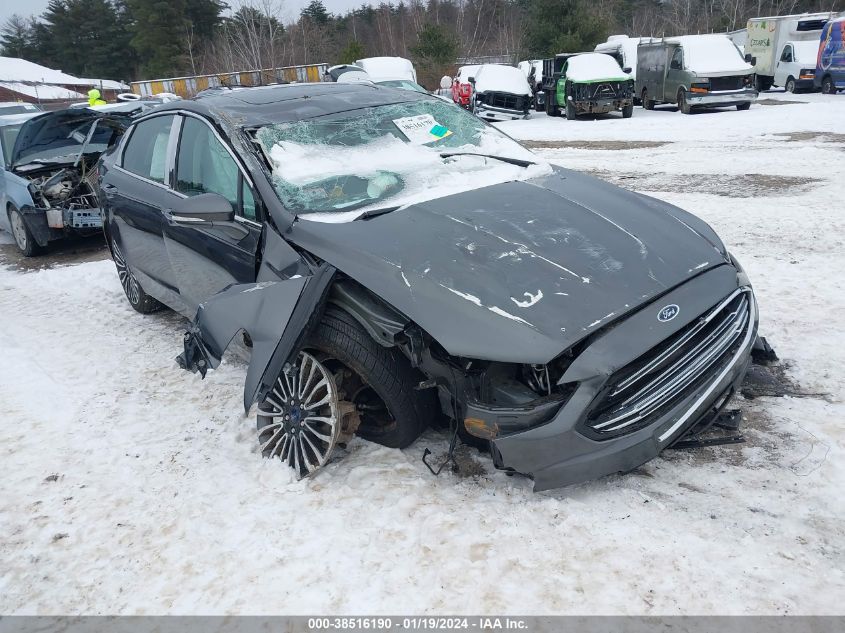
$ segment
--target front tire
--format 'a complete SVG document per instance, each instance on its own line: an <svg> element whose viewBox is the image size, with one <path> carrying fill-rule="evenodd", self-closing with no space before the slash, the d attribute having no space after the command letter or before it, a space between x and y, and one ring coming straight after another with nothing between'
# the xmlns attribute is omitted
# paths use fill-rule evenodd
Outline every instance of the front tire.
<svg viewBox="0 0 845 633"><path fill-rule="evenodd" d="M573 103L567 99L566 106L566 119L570 121L575 120L577 116L575 108Z"/></svg>
<svg viewBox="0 0 845 633"><path fill-rule="evenodd" d="M796 88L795 79L791 76L789 76L785 84L785 91L789 93L796 93Z"/></svg>
<svg viewBox="0 0 845 633"><path fill-rule="evenodd" d="M408 359L395 348L388 348L378 344L347 312L329 308L311 336L307 346L316 351L316 358L336 376L340 399L352 402L360 417L361 422L357 429L357 436L391 448L405 448L414 442L427 427L437 411L435 393L432 389L421 390L415 389L425 377L412 368Z"/></svg>
<svg viewBox="0 0 845 633"><path fill-rule="evenodd" d="M737 104L736 107L738 111L745 111L749 110L751 106L751 102L747 102L745 103Z"/></svg>
<svg viewBox="0 0 845 633"><path fill-rule="evenodd" d="M112 239L111 249L113 258L121 285L130 304L136 311L143 314L147 314L155 312L163 308L163 304L147 294L142 288L132 272L116 240Z"/></svg>
<svg viewBox="0 0 845 633"><path fill-rule="evenodd" d="M25 257L31 257L41 253L41 248L35 240L24 220L22 214L15 208L8 209L8 215L11 227L12 235L18 248Z"/></svg>
<svg viewBox="0 0 845 633"><path fill-rule="evenodd" d="M677 100L679 111L686 115L691 114L691 107L687 101L686 96L686 91L682 89L678 91Z"/></svg>
<svg viewBox="0 0 845 633"><path fill-rule="evenodd" d="M836 94L837 90L831 76L826 76L823 80L821 85L821 89L822 93L827 94Z"/></svg>
<svg viewBox="0 0 845 633"><path fill-rule="evenodd" d="M622 117L625 118L631 118L633 114L633 110L634 108L633 103L623 107L622 112Z"/></svg>

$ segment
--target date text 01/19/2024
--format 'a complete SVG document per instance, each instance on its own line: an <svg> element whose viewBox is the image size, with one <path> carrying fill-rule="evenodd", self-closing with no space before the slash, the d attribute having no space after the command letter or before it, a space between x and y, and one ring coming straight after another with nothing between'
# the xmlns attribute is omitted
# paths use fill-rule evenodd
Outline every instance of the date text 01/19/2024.
<svg viewBox="0 0 845 633"><path fill-rule="evenodd" d="M385 631L403 631L426 630L430 631L449 630L475 630L486 631L513 630L527 630L527 624L523 619L506 617L479 617L475 618L461 617L437 617L433 616L405 617L398 619L387 617L359 617L326 617L308 618L308 629L312 631L337 630L358 631L362 630Z"/></svg>

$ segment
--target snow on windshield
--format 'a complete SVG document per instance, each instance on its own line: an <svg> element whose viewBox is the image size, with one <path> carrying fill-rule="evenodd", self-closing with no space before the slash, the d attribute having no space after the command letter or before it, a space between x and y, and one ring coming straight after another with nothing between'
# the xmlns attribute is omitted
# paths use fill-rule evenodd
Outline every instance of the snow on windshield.
<svg viewBox="0 0 845 633"><path fill-rule="evenodd" d="M736 47L726 36L718 34L686 36L668 39L666 41L680 42L683 48L685 69L701 74L749 74L753 72L753 67L746 63Z"/></svg>
<svg viewBox="0 0 845 633"><path fill-rule="evenodd" d="M504 182L534 178L551 172L550 165L498 131L452 104L427 100L364 109L289 123L266 126L257 131L256 137L272 165L274 186L285 207L307 219L328 222L349 222L368 210L407 205ZM524 167L495 159L475 156L443 157L445 153L485 154L529 161L537 164Z"/></svg>
<svg viewBox="0 0 845 633"><path fill-rule="evenodd" d="M569 58L565 77L574 81L591 81L601 79L626 79L630 78L621 69L615 59L606 54L600 53L586 53Z"/></svg>
<svg viewBox="0 0 845 633"><path fill-rule="evenodd" d="M485 64L480 66L475 75L476 82L475 87L476 92L505 92L518 95L530 95L531 91L525 75L516 67L492 64Z"/></svg>

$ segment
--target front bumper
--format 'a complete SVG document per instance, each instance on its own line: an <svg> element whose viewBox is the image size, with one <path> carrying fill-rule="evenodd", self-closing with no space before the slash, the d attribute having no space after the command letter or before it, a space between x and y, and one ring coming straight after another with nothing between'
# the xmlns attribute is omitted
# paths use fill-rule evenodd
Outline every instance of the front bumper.
<svg viewBox="0 0 845 633"><path fill-rule="evenodd" d="M629 98L613 99L583 100L573 100L577 114L602 114L611 112L622 109L633 104L633 97Z"/></svg>
<svg viewBox="0 0 845 633"><path fill-rule="evenodd" d="M699 421L725 405L727 398L741 383L749 365L752 348L757 336L757 308L751 291L749 325L737 347L719 368L693 391L666 409L659 410L648 424L633 432L606 439L594 439L586 435L582 422L615 371L629 362L628 357L643 353L654 345L652 334L642 331L654 317L651 305L624 321L594 342L595 354L588 348L581 355L586 357L576 391L547 423L499 437L491 442L496 466L529 475L534 479L536 491L574 484L611 474L630 471L657 456ZM704 314L693 304L703 289L718 287L721 297L726 286L724 272L711 271L661 298L659 304L679 303L690 316ZM639 349L617 350L637 337L644 340ZM684 327L700 317L696 316L685 322ZM739 287L734 279L733 293ZM609 358L609 354L618 354L616 359Z"/></svg>
<svg viewBox="0 0 845 633"><path fill-rule="evenodd" d="M484 104L476 104L475 113L478 117L490 120L499 121L506 121L526 118L529 113L519 110L513 110L495 107Z"/></svg>
<svg viewBox="0 0 845 633"><path fill-rule="evenodd" d="M753 88L733 91L716 91L703 94L688 92L686 96L687 103L693 107L710 107L731 106L739 104L753 102L757 98L759 93Z"/></svg>

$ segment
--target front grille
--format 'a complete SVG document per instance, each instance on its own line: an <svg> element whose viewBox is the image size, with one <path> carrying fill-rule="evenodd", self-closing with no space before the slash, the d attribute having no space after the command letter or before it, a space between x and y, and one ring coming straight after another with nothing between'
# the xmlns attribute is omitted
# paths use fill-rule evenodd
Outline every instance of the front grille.
<svg viewBox="0 0 845 633"><path fill-rule="evenodd" d="M489 92L485 93L483 102L492 107L507 109L512 110L523 111L527 109L527 97L503 92Z"/></svg>
<svg viewBox="0 0 845 633"><path fill-rule="evenodd" d="M741 89L743 86L742 82L743 78L740 76L732 76L728 77L718 77L710 78L710 91L728 91Z"/></svg>
<svg viewBox="0 0 845 633"><path fill-rule="evenodd" d="M631 82L627 81L622 82L616 81L611 82L591 83L575 83L571 84L573 95L573 99L577 101L621 99L630 97L632 93L631 86Z"/></svg>
<svg viewBox="0 0 845 633"><path fill-rule="evenodd" d="M720 304L612 376L600 399L586 419L586 429L600 440L632 432L650 424L662 414L706 384L732 359L749 328L753 327L749 291L743 289L737 291Z"/></svg>

